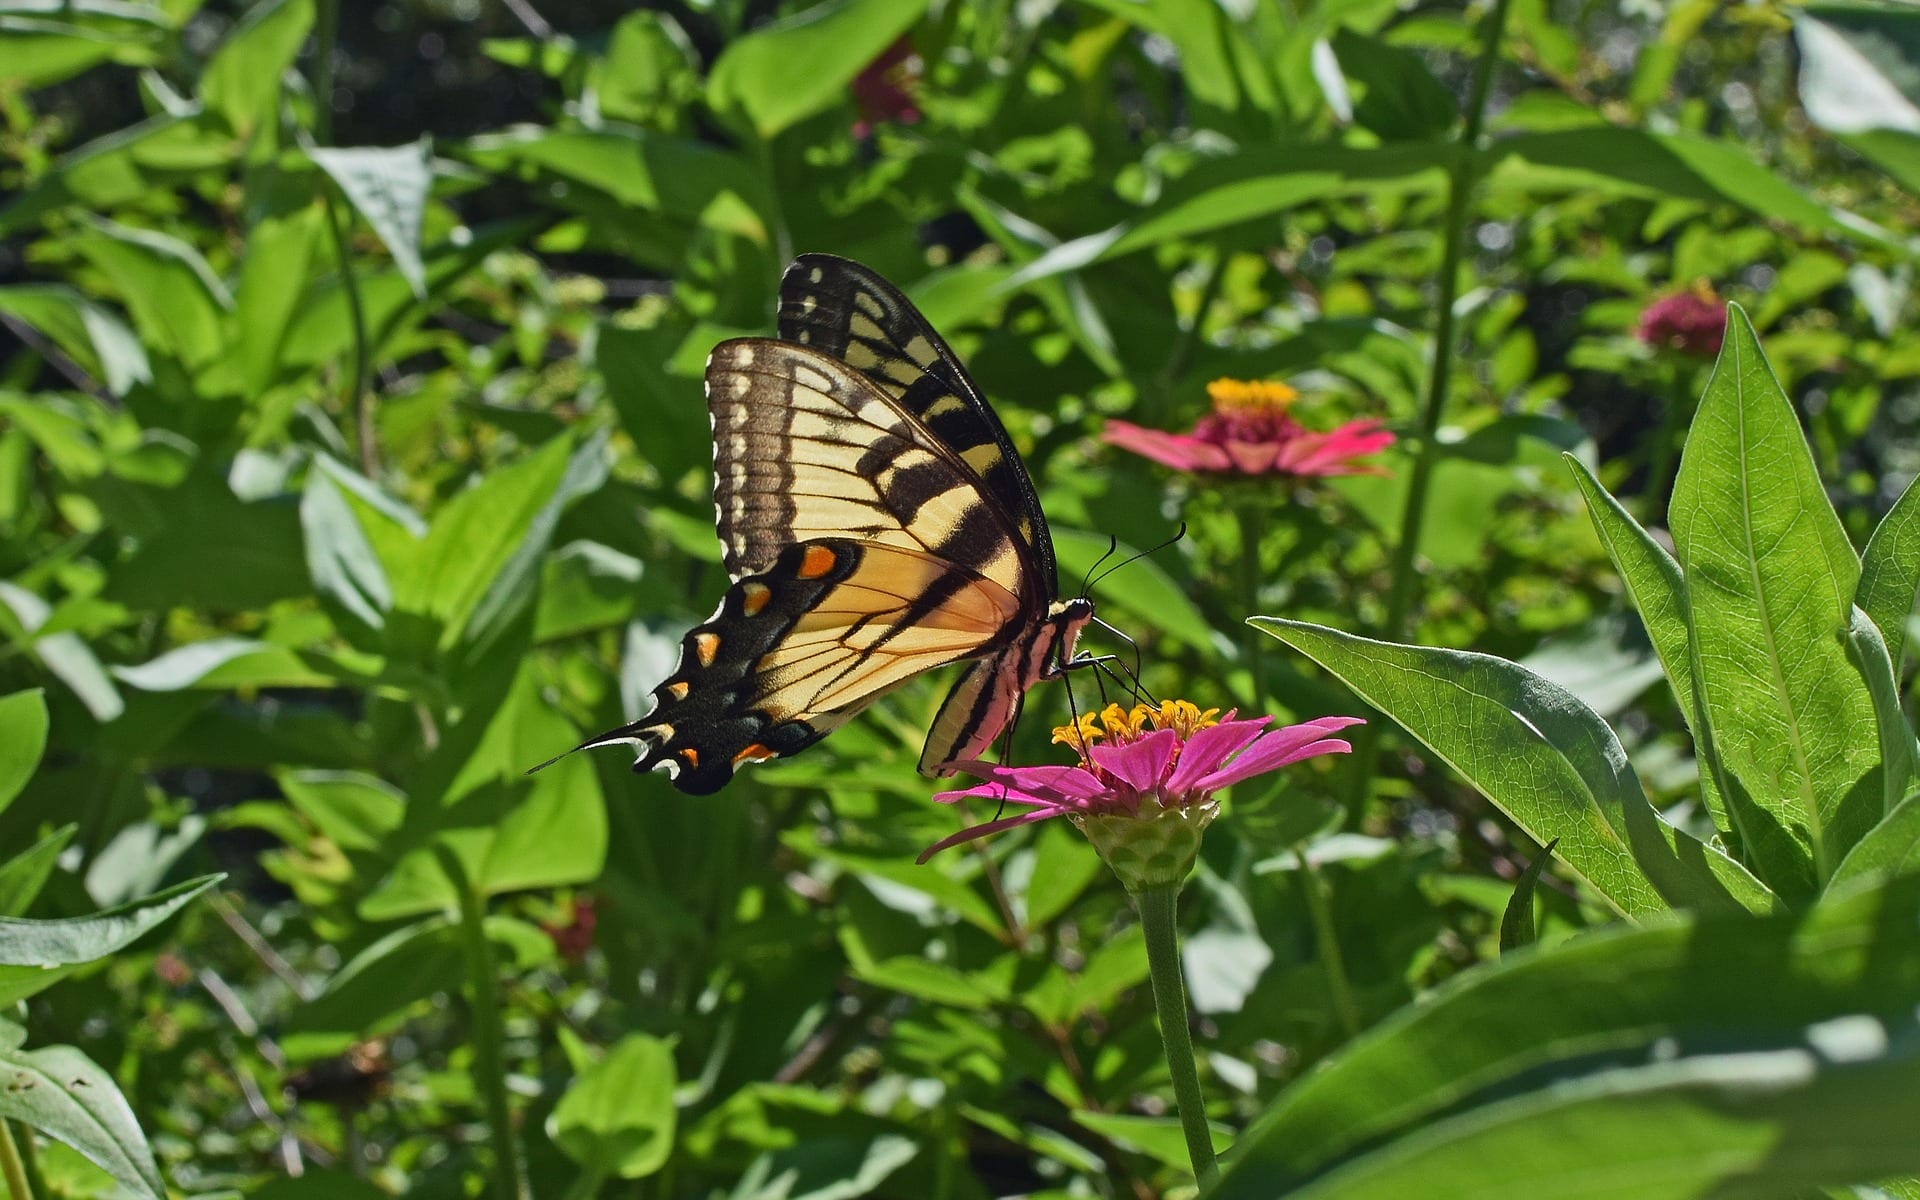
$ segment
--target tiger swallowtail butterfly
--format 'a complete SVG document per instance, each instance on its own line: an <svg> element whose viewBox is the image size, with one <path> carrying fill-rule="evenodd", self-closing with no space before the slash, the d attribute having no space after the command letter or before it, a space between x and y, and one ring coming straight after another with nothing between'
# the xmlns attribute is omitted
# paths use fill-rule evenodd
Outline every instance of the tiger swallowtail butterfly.
<svg viewBox="0 0 1920 1200"><path fill-rule="evenodd" d="M1035 490L1004 428L948 346L903 294L870 269L836 256L806 253L788 267L779 290L778 337L723 341L708 358L704 377L714 445L716 523L731 584L713 615L684 636L678 664L641 719L590 738L575 749L630 742L640 750L633 770L664 769L682 792L708 795L726 784L740 764L791 755L816 742L882 694L929 669L970 661L937 713L918 765L923 774L942 775L981 755L1017 714L1027 688L1075 663L1076 638L1095 613L1089 598L1059 599L1054 548Z"/></svg>

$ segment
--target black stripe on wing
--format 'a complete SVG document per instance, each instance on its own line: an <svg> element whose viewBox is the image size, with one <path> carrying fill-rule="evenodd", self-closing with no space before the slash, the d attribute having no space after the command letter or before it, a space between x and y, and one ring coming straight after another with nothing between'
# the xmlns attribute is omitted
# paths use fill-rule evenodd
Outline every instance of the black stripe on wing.
<svg viewBox="0 0 1920 1200"><path fill-rule="evenodd" d="M1032 552L1050 600L1058 591L1051 537L1036 492L1003 425L949 347L907 298L878 274L849 260L826 254L802 254L793 261L782 279L778 325L780 338L826 352L853 367L897 399L905 409L974 470Z"/></svg>

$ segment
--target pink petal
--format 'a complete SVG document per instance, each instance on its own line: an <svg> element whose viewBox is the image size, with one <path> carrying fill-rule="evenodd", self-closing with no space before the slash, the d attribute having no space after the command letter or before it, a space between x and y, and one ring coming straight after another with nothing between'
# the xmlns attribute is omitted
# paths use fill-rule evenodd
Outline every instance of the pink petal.
<svg viewBox="0 0 1920 1200"><path fill-rule="evenodd" d="M1244 474L1261 474L1271 470L1279 459L1281 448L1278 443L1229 440L1226 444L1225 449L1235 468Z"/></svg>
<svg viewBox="0 0 1920 1200"><path fill-rule="evenodd" d="M1323 734L1364 722L1358 717L1327 717L1265 733L1224 767L1199 779L1193 786L1197 790L1212 791L1304 759L1322 754L1351 752L1350 744L1341 739L1321 738Z"/></svg>
<svg viewBox="0 0 1920 1200"><path fill-rule="evenodd" d="M1103 441L1178 470L1186 471L1221 470L1228 466L1227 454L1218 447L1195 437L1149 429L1121 420L1108 420L1101 435Z"/></svg>
<svg viewBox="0 0 1920 1200"><path fill-rule="evenodd" d="M1302 475L1326 475L1374 472L1379 468L1353 462L1355 458L1378 452L1395 442L1395 435L1379 427L1381 423L1373 418L1350 422L1328 433L1299 435L1283 449L1279 458L1279 469Z"/></svg>
<svg viewBox="0 0 1920 1200"><path fill-rule="evenodd" d="M1082 801L1101 794L1106 790L1099 780L1081 767L1055 764L1016 767L980 762L970 762L963 767L967 773L987 781L973 788L939 793L934 798L937 802L951 803L963 798L979 798L997 801L1003 798L1021 803L1074 805L1075 801Z"/></svg>
<svg viewBox="0 0 1920 1200"><path fill-rule="evenodd" d="M1195 781L1205 774L1217 770L1234 754L1258 737L1271 718L1263 717L1240 722L1230 718L1215 725L1198 731L1184 744L1180 758L1166 784L1168 793L1180 793L1192 790Z"/></svg>
<svg viewBox="0 0 1920 1200"><path fill-rule="evenodd" d="M921 853L916 860L916 864L923 865L934 855L947 848L1009 829L1062 815L1069 810L1062 808L1050 808L1037 810L969 827L941 840Z"/></svg>
<svg viewBox="0 0 1920 1200"><path fill-rule="evenodd" d="M1094 745L1091 750L1093 762L1121 783L1137 791L1149 791L1156 788L1165 774L1179 739L1172 729L1156 730L1126 745Z"/></svg>

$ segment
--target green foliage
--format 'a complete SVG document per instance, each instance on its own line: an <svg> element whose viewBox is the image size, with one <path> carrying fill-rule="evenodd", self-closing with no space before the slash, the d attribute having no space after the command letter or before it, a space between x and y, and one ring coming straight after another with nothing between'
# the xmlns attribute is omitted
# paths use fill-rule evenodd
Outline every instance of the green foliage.
<svg viewBox="0 0 1920 1200"><path fill-rule="evenodd" d="M895 279L955 347L995 404L1043 496L1068 594L1098 561L1188 536L1094 584L1115 674L1072 677L1076 710L1148 693L1287 721L1377 709L1351 754L1232 790L1185 895L1185 963L1211 1134L1230 1162L1219 1195L1806 1193L1856 1184L1913 1192L1911 1138L1916 745L1904 707L1920 548L1912 235L1920 191L1914 14L1890 4L1584 6L1550 0L1413 8L1382 1L1075 0L1044 6L821 0L567 7L0 0L0 926L1 1068L0 1105L34 1195L717 1195L763 1197L1173 1194L1194 1184L1131 906L1077 829L1055 821L913 863L961 819L912 768L946 679L913 680L800 758L747 769L722 796L693 802L609 752L525 769L637 714L720 589L702 367L720 340L771 333L778 273L797 251L845 253ZM1190 431L1216 378L1292 380L1302 429L1376 418L1398 438L1353 476L1232 478L1170 471L1099 440L1111 420ZM1704 284L1738 305L1720 350L1655 327L1655 305ZM1063 762L1064 686L1043 682L1004 751L1015 763Z"/></svg>

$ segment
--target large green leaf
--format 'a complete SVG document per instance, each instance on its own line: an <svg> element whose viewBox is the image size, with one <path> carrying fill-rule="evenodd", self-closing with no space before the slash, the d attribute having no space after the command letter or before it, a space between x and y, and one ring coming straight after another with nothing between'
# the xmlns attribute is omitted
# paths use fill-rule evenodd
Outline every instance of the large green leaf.
<svg viewBox="0 0 1920 1200"><path fill-rule="evenodd" d="M604 1058L578 1073L546 1121L548 1133L558 1147L594 1178L639 1179L657 1172L666 1162L673 1147L676 1119L674 1096L677 1075L671 1043L646 1034L628 1034L610 1048Z"/></svg>
<svg viewBox="0 0 1920 1200"><path fill-rule="evenodd" d="M110 0L70 0L57 4L14 2L0 6L0 88L29 90L57 83L106 60L126 65L146 64L155 58L173 21L158 8Z"/></svg>
<svg viewBox="0 0 1920 1200"><path fill-rule="evenodd" d="M1288 1089L1240 1141L1212 1200L1247 1197L1536 1196L1579 1182L1579 1196L1640 1200L1718 1195L1792 1195L1812 1186L1862 1181L1920 1166L1920 1145L1908 1133L1920 1112L1920 947L1910 932L1920 913L1920 878L1858 892L1799 917L1715 918L1593 933L1545 952L1521 952L1457 978L1370 1031L1337 1058Z"/></svg>
<svg viewBox="0 0 1920 1200"><path fill-rule="evenodd" d="M769 139L793 124L827 108L847 94L847 85L894 41L912 27L926 10L926 0L825 0L792 17L729 42L714 63L708 79L709 103L717 111L742 115L761 139Z"/></svg>
<svg viewBox="0 0 1920 1200"><path fill-rule="evenodd" d="M0 916L19 916L24 914L38 896L50 877L60 855L78 830L77 825L69 824L59 828L44 838L0 864Z"/></svg>
<svg viewBox="0 0 1920 1200"><path fill-rule="evenodd" d="M1797 417L1768 365L1746 314L1733 305L1722 351L1689 435L1670 506L1670 524L1687 585L1692 655L1715 750L1730 779L1726 804L1747 860L1772 889L1793 900L1810 896L1884 811L1877 721L1873 698L1848 646L1859 563L1825 493Z"/></svg>
<svg viewBox="0 0 1920 1200"><path fill-rule="evenodd" d="M1829 886L1836 892L1860 879L1877 874L1896 876L1920 870L1920 791L1908 795L1848 853L1836 870Z"/></svg>
<svg viewBox="0 0 1920 1200"><path fill-rule="evenodd" d="M1606 723L1566 690L1511 662L1487 655L1379 642L1312 625L1273 618L1252 618L1253 624L1313 658L1447 762L1539 843L1558 838L1558 856L1623 914L1649 914L1674 906L1714 910L1768 911L1774 901L1768 890L1726 855L1666 823L1652 808L1618 740Z"/></svg>
<svg viewBox="0 0 1920 1200"><path fill-rule="evenodd" d="M197 250L177 237L95 219L84 232L72 236L67 244L100 271L132 316L145 344L164 350L190 368L206 366L226 349L227 315L233 304L231 295Z"/></svg>
<svg viewBox="0 0 1920 1200"><path fill-rule="evenodd" d="M1641 619L1681 711L1695 737L1702 797L1719 830L1732 829L1718 777L1719 766L1713 753L1710 728L1698 704L1689 649L1686 584L1678 563L1602 486L1585 464L1570 454L1565 457L1574 472L1592 522Z"/></svg>
<svg viewBox="0 0 1920 1200"><path fill-rule="evenodd" d="M236 311L244 382L248 394L259 395L274 381L279 365L280 350L306 283L314 253L326 217L322 205L309 203L283 213L263 217L250 228L236 294Z"/></svg>
<svg viewBox="0 0 1920 1200"><path fill-rule="evenodd" d="M36 1050L0 1049L0 1117L26 1124L74 1148L135 1196L166 1200L168 1194L152 1152L128 1102L112 1078L82 1052L70 1046L52 1046Z"/></svg>
<svg viewBox="0 0 1920 1200"><path fill-rule="evenodd" d="M0 917L0 1004L8 1004L44 990L79 967L112 954L153 929L201 893L225 878L216 874L188 881L153 895L81 918L42 920Z"/></svg>

